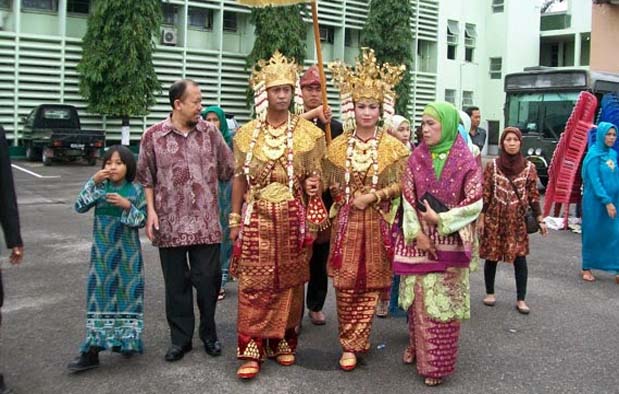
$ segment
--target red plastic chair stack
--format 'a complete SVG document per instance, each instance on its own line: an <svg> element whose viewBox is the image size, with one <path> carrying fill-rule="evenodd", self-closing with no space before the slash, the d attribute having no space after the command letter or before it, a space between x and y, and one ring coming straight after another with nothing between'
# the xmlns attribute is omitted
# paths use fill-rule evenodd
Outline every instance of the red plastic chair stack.
<svg viewBox="0 0 619 394"><path fill-rule="evenodd" d="M587 132L592 127L598 102L596 97L588 92L581 92L559 141L554 153L548 170L549 180L545 195L544 208L544 217L549 214L553 205L555 214L557 217L563 206L564 228L568 228L569 204L574 203L580 205L581 197L580 189L581 185L580 165L587 146Z"/></svg>

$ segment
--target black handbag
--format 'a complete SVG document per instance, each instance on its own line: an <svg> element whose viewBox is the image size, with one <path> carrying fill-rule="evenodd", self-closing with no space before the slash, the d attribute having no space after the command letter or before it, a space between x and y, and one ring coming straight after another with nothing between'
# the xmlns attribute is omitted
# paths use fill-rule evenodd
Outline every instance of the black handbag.
<svg viewBox="0 0 619 394"><path fill-rule="evenodd" d="M524 205L520 195L517 188L509 177L507 178L511 185L519 201L521 207L524 211L523 217L525 222L527 233L530 234L538 232L539 228L539 224L530 206Z"/></svg>
<svg viewBox="0 0 619 394"><path fill-rule="evenodd" d="M426 192L417 203L417 209L422 212L426 212L426 208L422 201L427 201L431 208L437 213L441 213L449 211L449 209L446 205L433 195L428 192Z"/></svg>

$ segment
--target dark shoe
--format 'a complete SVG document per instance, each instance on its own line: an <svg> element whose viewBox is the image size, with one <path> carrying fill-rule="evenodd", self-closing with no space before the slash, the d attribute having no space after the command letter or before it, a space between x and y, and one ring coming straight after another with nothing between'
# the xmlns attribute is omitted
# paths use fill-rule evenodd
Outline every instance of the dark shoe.
<svg viewBox="0 0 619 394"><path fill-rule="evenodd" d="M13 390L5 386L4 379L2 374L0 374L0 394L13 394L14 392Z"/></svg>
<svg viewBox="0 0 619 394"><path fill-rule="evenodd" d="M191 343L182 347L177 345L172 344L165 355L165 360L169 362L174 362L179 360L183 358L185 354L191 351L192 347Z"/></svg>
<svg viewBox="0 0 619 394"><path fill-rule="evenodd" d="M220 342L217 340L206 340L204 343L204 348L206 353L213 357L215 357L220 356L222 352L222 348Z"/></svg>
<svg viewBox="0 0 619 394"><path fill-rule="evenodd" d="M67 367L71 373L75 373L84 371L95 368L99 366L99 360L98 353L93 351L83 352L70 363L69 363Z"/></svg>
<svg viewBox="0 0 619 394"><path fill-rule="evenodd" d="M135 355L139 353L139 352L132 350L128 350L130 351L126 351L120 352L121 356L126 359L130 359L131 358Z"/></svg>
<svg viewBox="0 0 619 394"><path fill-rule="evenodd" d="M325 314L321 311L313 311L309 310L309 316L310 320L313 325L318 325L318 326L327 324L326 323L326 319Z"/></svg>

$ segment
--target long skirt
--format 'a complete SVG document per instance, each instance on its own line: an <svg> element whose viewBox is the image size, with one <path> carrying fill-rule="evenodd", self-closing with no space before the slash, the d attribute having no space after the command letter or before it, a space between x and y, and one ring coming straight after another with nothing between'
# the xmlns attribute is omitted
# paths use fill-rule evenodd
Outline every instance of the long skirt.
<svg viewBox="0 0 619 394"><path fill-rule="evenodd" d="M304 285L296 287L279 292L263 290L247 290L239 289L238 296L238 321L237 325L238 337L237 358L244 360L261 361L268 357L276 357L280 355L295 354L298 338L298 328L301 321L303 310Z"/></svg>
<svg viewBox="0 0 619 394"><path fill-rule="evenodd" d="M339 337L340 343L344 352L359 353L367 352L370 348L369 338L376 307L381 291L375 291L360 292L355 290L342 290L336 289L336 299L338 315L339 331Z"/></svg>
<svg viewBox="0 0 619 394"><path fill-rule="evenodd" d="M87 284L87 304L86 337L80 347L80 351L85 352L92 347L102 350L109 350L123 352L143 352L143 346L142 335L144 327L144 275L143 262L139 247L138 230L134 232L111 231L106 235L101 232L96 232ZM115 237L121 238L116 242L105 242L106 237L113 241ZM95 222L104 225L105 220L100 220ZM132 246L131 240L135 242L138 246ZM117 224L117 228L125 225Z"/></svg>
<svg viewBox="0 0 619 394"><path fill-rule="evenodd" d="M422 376L430 378L442 378L453 373L457 359L459 334L461 325L459 320L454 320L447 322L441 322L431 318L427 313L425 307L423 289L421 283L416 283L414 300L408 311L410 341L409 346L415 356L417 371Z"/></svg>

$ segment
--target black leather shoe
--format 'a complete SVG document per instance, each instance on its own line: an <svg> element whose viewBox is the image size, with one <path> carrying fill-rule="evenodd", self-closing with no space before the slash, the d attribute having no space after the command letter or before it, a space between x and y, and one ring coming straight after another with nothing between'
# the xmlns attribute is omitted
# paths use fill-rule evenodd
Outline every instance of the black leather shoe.
<svg viewBox="0 0 619 394"><path fill-rule="evenodd" d="M177 345L172 344L165 355L165 360L169 362L172 362L177 361L183 358L185 354L186 353L191 351L192 349L192 345L190 344L186 345L182 347Z"/></svg>
<svg viewBox="0 0 619 394"><path fill-rule="evenodd" d="M205 352L211 356L216 357L216 356L220 356L222 352L222 348L220 342L217 340L206 340L204 343Z"/></svg>
<svg viewBox="0 0 619 394"><path fill-rule="evenodd" d="M95 368L99 366L99 361L98 352L92 351L87 352L83 352L70 363L69 363L67 367L69 371L75 373L84 371Z"/></svg>

